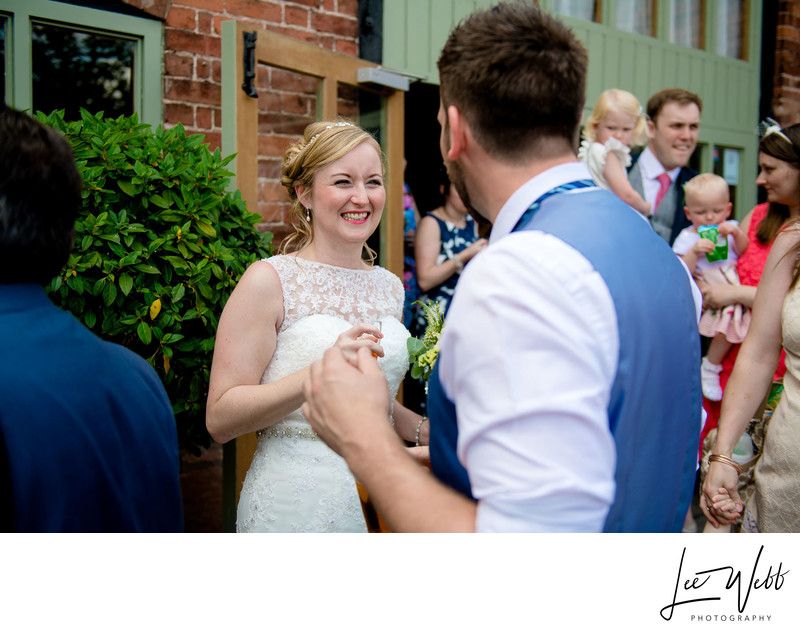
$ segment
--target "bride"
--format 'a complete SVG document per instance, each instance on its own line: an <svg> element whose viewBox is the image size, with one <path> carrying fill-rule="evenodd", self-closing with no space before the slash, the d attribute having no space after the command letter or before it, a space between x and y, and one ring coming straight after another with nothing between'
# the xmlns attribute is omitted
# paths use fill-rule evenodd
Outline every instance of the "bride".
<svg viewBox="0 0 800 631"><path fill-rule="evenodd" d="M295 231L282 243L281 254L250 265L226 304L220 319L211 370L207 412L207 431L220 444L255 430L259 442L242 488L237 513L237 532L367 532L355 481L345 462L318 438L300 411L303 400L302 385L309 372L309 366L334 344L355 361L356 350L365 346L372 351L386 375L393 399L408 367L406 343L409 333L402 324L404 290L400 278L373 264L374 254L365 243L378 227L385 203L384 167L380 146L368 132L346 121L312 123L284 155L281 182L287 188L292 202L290 215ZM400 438L426 445L429 426L425 419L394 402L392 420Z"/></svg>

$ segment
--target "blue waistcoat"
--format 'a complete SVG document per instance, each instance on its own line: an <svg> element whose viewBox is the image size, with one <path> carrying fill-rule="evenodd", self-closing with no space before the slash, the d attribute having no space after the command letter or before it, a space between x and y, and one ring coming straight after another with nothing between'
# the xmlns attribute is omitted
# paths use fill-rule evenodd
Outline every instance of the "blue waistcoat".
<svg viewBox="0 0 800 631"><path fill-rule="evenodd" d="M552 234L581 253L601 275L611 294L616 310L620 345L617 372L610 394L608 418L616 449L616 493L603 530L607 532L680 532L694 489L698 447L701 401L699 376L700 344L693 299L687 274L668 245L639 216L609 191L597 189L573 195L555 195L543 201L537 211L526 213L514 230L535 230ZM471 498L469 476L457 458L457 406L445 396L435 368L429 382L428 409L431 420L431 463L434 474L445 483Z"/></svg>
<svg viewBox="0 0 800 631"><path fill-rule="evenodd" d="M174 532L183 530L179 456L176 425L168 397L155 371L145 360L124 347L101 340L68 313L54 306L40 286L24 284L0 284L0 431L5 448L0 455L0 465L5 471L0 477L0 497L11 500L12 530L24 532Z"/></svg>

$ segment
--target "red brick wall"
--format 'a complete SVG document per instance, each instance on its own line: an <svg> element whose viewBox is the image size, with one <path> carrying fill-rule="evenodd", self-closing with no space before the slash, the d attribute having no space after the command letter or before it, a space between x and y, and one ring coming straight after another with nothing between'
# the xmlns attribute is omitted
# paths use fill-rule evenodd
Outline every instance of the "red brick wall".
<svg viewBox="0 0 800 631"><path fill-rule="evenodd" d="M254 28L276 32L344 54L358 56L358 0L123 0L165 20L165 60L163 94L165 126L182 123L189 133L203 133L212 149L221 146L222 123L221 110L221 22L231 19L245 22ZM278 183L280 159L291 134L299 134L303 128L286 124L283 130L283 137L259 137L259 208L250 208L264 216L263 229L273 231L278 239L288 230L286 192ZM297 85L297 77L259 68L259 107L264 126L274 130L282 117L288 120L309 115L313 121L315 84Z"/></svg>
<svg viewBox="0 0 800 631"><path fill-rule="evenodd" d="M776 46L773 109L780 123L784 126L791 124L800 123L800 0L782 0L778 5L778 23L776 37ZM764 37L770 37L769 33L764 33Z"/></svg>

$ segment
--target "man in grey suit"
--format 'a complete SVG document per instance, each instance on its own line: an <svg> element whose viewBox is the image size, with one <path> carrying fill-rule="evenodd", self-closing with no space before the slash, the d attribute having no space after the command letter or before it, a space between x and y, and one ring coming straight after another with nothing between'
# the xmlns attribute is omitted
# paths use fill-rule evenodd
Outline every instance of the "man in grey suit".
<svg viewBox="0 0 800 631"><path fill-rule="evenodd" d="M634 162L629 171L629 178L633 187L651 204L650 222L657 233L671 245L681 230L690 224L684 213L683 185L698 172L687 166L697 144L702 106L702 100L695 94L681 88L667 88L656 93L649 99L647 107L649 143L643 152L634 157Z"/></svg>

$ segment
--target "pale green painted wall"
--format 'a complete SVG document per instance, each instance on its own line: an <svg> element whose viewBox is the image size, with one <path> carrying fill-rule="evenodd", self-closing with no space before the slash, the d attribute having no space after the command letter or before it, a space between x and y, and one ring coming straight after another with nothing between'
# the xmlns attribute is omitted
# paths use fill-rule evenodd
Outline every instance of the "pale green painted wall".
<svg viewBox="0 0 800 631"><path fill-rule="evenodd" d="M739 171L734 210L735 217L742 218L756 202L757 134L760 80L761 21L762 2L751 0L749 5L747 49L751 52L747 60L732 59L668 43L669 1L659 2L656 22L659 26L656 38L622 32L604 25L612 23L615 2L604 1L603 24L562 17L588 48L590 60L585 116L588 116L598 95L606 88L620 88L633 92L644 105L651 94L664 87L683 87L700 95L704 103L699 143L702 147L701 171L713 171L713 145L740 149ZM459 20L477 8L484 8L495 4L495 0L384 0L383 63L386 67L425 77L426 82L437 84L436 60L449 31ZM707 16L705 34L708 49L713 51L715 42L714 21L718 0L706 0ZM547 10L553 5L549 0L542 0L541 5Z"/></svg>

